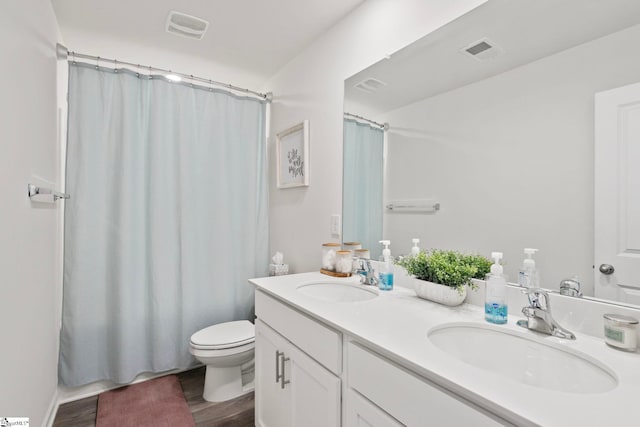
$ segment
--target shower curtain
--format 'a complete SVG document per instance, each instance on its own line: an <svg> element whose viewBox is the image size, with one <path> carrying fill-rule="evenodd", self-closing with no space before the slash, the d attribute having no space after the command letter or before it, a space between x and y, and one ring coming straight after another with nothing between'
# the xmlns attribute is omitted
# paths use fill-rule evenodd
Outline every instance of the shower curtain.
<svg viewBox="0 0 640 427"><path fill-rule="evenodd" d="M146 76L122 69L116 71L79 63L70 65L66 187L71 196L65 206L63 319L59 365L60 383L71 387L105 379L125 384L142 372L157 372L190 366L194 361L188 350L190 335L203 327L230 320L253 319L253 289L246 279L266 275L268 263L268 220L264 101L182 83L171 83L161 76Z"/></svg>
<svg viewBox="0 0 640 427"><path fill-rule="evenodd" d="M369 249L372 259L376 259L381 253L379 241L383 238L383 174L384 134L383 130L351 119L345 119L343 141L344 145L343 200L343 240L360 242L363 248Z"/></svg>

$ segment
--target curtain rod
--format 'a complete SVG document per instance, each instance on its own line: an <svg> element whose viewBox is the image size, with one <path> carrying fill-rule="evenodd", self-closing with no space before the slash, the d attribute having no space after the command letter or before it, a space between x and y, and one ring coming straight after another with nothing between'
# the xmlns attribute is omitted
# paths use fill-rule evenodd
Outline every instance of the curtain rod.
<svg viewBox="0 0 640 427"><path fill-rule="evenodd" d="M386 131L389 129L389 124L387 123L382 124L366 118L358 115L346 112L344 112L344 116L348 116L351 117L367 122L376 126Z"/></svg>
<svg viewBox="0 0 640 427"><path fill-rule="evenodd" d="M178 76L185 79L222 87L238 92L246 93L254 95L269 102L274 98L272 92L262 93L248 89L235 86L231 84L219 82L187 74L175 72L168 70L150 66L141 65L115 59L106 58L74 52L70 52L64 45L57 43L56 46L57 56L59 59L75 61L76 58L92 60L98 63L101 61L112 63L117 67L118 64L126 65L151 71L155 71Z"/></svg>

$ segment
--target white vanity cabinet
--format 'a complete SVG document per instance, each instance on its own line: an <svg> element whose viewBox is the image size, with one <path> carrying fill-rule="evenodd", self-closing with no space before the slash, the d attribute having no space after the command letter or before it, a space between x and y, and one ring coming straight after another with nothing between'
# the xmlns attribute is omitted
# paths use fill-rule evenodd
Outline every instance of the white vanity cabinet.
<svg viewBox="0 0 640 427"><path fill-rule="evenodd" d="M341 334L332 330L276 300L258 291L256 295L256 376L256 413L255 422L257 427L337 427L341 425L341 382L339 376L341 370L342 340Z"/></svg>
<svg viewBox="0 0 640 427"><path fill-rule="evenodd" d="M256 293L256 355L255 422L258 427L337 427L465 426L484 427L510 424L461 397L400 366L321 322L258 289Z"/></svg>

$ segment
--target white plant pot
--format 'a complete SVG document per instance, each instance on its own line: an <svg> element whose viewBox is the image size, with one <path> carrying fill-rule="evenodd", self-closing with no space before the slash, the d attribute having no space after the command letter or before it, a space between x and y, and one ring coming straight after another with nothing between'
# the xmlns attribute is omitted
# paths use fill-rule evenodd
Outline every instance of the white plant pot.
<svg viewBox="0 0 640 427"><path fill-rule="evenodd" d="M413 278L412 281L413 282L415 291L418 297L449 306L456 306L463 303L467 294L467 286L463 287L462 292L459 292L457 288L447 286L435 283Z"/></svg>

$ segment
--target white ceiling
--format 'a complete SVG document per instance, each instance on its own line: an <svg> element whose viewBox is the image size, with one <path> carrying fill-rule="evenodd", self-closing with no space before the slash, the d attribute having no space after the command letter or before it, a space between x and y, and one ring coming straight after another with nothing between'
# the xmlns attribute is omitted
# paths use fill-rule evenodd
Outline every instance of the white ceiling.
<svg viewBox="0 0 640 427"><path fill-rule="evenodd" d="M51 0L64 38L66 32L95 33L114 36L142 46L161 46L167 50L207 59L231 67L249 71L266 79L272 76L306 46L365 0ZM209 29L202 40L194 40L170 34L165 31L165 21L170 10L175 10L210 21ZM100 54L93 52L82 52L90 54Z"/></svg>
<svg viewBox="0 0 640 427"><path fill-rule="evenodd" d="M379 62L351 77L345 83L345 110L357 114L364 114L374 118L376 114L390 111L405 105L476 82L625 28L640 23L640 0L490 0L484 4L442 28L394 54L388 59ZM459 53L461 49L485 37L504 49L504 55L482 62ZM389 84L372 93L366 93L353 86L368 78L375 78Z"/></svg>

